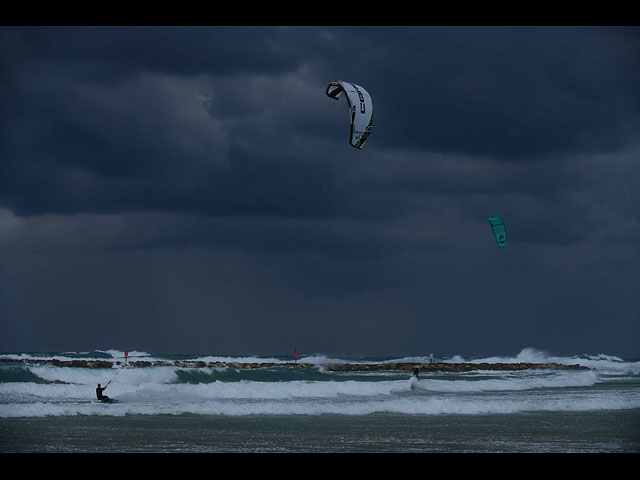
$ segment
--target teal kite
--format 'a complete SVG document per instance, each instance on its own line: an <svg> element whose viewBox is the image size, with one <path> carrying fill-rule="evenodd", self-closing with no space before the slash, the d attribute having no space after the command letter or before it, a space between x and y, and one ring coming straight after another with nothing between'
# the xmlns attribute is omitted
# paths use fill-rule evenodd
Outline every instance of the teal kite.
<svg viewBox="0 0 640 480"><path fill-rule="evenodd" d="M504 223L500 217L489 217L488 220L494 234L498 246L502 248L507 246L506 230L504 224Z"/></svg>

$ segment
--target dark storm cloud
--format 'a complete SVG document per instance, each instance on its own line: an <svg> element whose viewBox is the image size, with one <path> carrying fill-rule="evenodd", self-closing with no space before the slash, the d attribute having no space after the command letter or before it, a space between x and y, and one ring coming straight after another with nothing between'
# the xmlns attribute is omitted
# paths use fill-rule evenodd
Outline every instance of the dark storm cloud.
<svg viewBox="0 0 640 480"><path fill-rule="evenodd" d="M638 28L508 27L36 27L0 29L0 248L10 257L0 269L0 326L15 345L24 344L29 332L53 318L39 344L45 346L58 328L85 346L88 336L103 336L113 343L135 340L147 349L212 348L233 353L288 349L294 339L306 338L308 349L349 349L360 343L362 352L421 350L425 336L456 353L477 350L476 339L484 339L491 355L503 348L553 345L570 350L567 338L582 337L581 353L603 339L637 353L628 334L622 341L615 332L636 331L638 274L640 90ZM323 93L329 81L341 79L362 84L372 94L375 109L373 133L362 152L349 147L347 102L330 100ZM485 218L499 214L507 224L509 248L496 248ZM505 317L496 317L485 307L499 296ZM205 333L194 344L193 332Z"/></svg>
<svg viewBox="0 0 640 480"><path fill-rule="evenodd" d="M281 77L313 62L315 71L361 82L375 95L375 147L395 147L506 160L553 158L566 153L595 153L618 148L637 130L640 105L637 84L637 29L531 28L242 28L77 27L10 29L3 33L9 56L5 62L2 121L2 188L5 205L25 214L53 211L114 211L140 208L165 210L170 204L223 214L219 197L206 191L223 191L229 174L256 209L276 215L276 204L281 206L283 216L307 207L265 198L269 183L223 170L234 152L249 151L276 159L291 140L283 131L307 137L309 144L339 132L346 114L328 117L324 103L318 111L316 101L329 78L321 78L317 97L309 98L309 90L297 90ZM312 153L304 149L289 152L289 159L263 165L260 177L273 169L281 181L270 189L296 198L296 185L326 192L327 174L314 177L321 167L311 166L300 182L285 181L282 169L291 166L290 179L306 167L294 163ZM424 190L461 188L459 178L418 177L408 170L409 183ZM550 182L529 182L553 189L559 167ZM521 188L523 176L502 187ZM228 202L233 215L239 200ZM305 198L322 204L328 197L310 198ZM237 184L241 177L257 186ZM248 74L259 74L263 81L253 80ZM186 80L207 75L205 81ZM208 188L201 178L212 181Z"/></svg>
<svg viewBox="0 0 640 480"><path fill-rule="evenodd" d="M606 158L586 163L575 156L618 150L638 125L637 52L633 47L638 29L532 28L235 28L12 28L2 32L5 46L0 189L3 205L19 215L153 211L224 217L307 218L351 218L378 222L422 212L437 213L456 195L454 215L465 221L495 210L497 196L502 196L500 208L506 215L531 215L520 231L529 239L577 242L592 236L600 223L587 201L571 198L594 190ZM365 152L347 152L346 143L346 107L322 98L326 81L335 77L359 81L375 94L374 135ZM613 187L598 200L629 210L628 219L638 214L635 205ZM253 234L255 249L279 243ZM217 237L195 229L194 242ZM562 223L570 226L551 235L550 226ZM280 240L283 249L290 241L283 230Z"/></svg>
<svg viewBox="0 0 640 480"><path fill-rule="evenodd" d="M341 44L348 45L351 38L357 35L370 39L371 48L351 52L363 78L373 78L367 84L372 92L385 91L383 98L376 98L376 122L378 141L383 144L447 152L496 157L508 160L526 159L555 153L604 151L621 146L634 135L640 111L640 95L637 88L639 54L636 46L640 38L639 29L534 27L516 28L465 27L461 28L367 28L345 32ZM363 40L353 43L362 46Z"/></svg>
<svg viewBox="0 0 640 480"><path fill-rule="evenodd" d="M263 36L260 29L227 28L197 29L132 29L37 28L3 33L22 54L6 70L2 123L2 194L5 204L21 214L53 212L108 212L141 209L181 209L232 215L242 210L275 213L272 207L280 205L284 216L295 210L309 212L309 207L299 197L302 188L320 191L327 188L326 174L316 175L324 168L316 165L305 171L305 163L279 159L273 151L267 154L274 160L267 166L240 161L242 148L235 144L260 141L261 121L274 131L266 139L281 138L281 128L262 113L274 99L283 100L276 89L288 87L274 80L265 85L253 85L250 79L232 77L257 70L266 77L293 67L286 49L272 44L276 31L271 29ZM97 81L76 70L96 64L114 73L104 78L118 77L118 82ZM185 60L191 51L210 51L207 61ZM163 47L176 32L180 38L168 50ZM184 80L188 74L209 76L204 80ZM286 97L277 107L281 111L290 107ZM148 57L146 51L155 48L164 53ZM267 198L270 191L292 198ZM210 90L215 83L215 91L210 98L201 90ZM281 114L276 120L292 123Z"/></svg>
<svg viewBox="0 0 640 480"><path fill-rule="evenodd" d="M301 61L300 54L278 43L278 30L266 27L224 27L43 27L20 29L21 48L20 54L28 56L23 62L40 64L45 68L56 71L67 70L67 74L89 81L101 83L117 81L129 76L145 72L162 72L181 75L195 75L203 73L227 74L240 73L278 74L295 68Z"/></svg>

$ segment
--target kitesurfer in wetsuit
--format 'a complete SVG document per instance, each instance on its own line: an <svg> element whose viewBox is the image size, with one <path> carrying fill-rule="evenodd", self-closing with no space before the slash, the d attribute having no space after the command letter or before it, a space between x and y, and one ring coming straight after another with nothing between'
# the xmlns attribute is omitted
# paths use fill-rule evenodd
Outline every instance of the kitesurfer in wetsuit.
<svg viewBox="0 0 640 480"><path fill-rule="evenodd" d="M96 389L96 393L98 400L103 401L111 401L111 399L107 396L102 393L107 387L101 387L101 384L98 384Z"/></svg>
<svg viewBox="0 0 640 480"><path fill-rule="evenodd" d="M414 368L413 369L413 377L416 377L417 380L418 378L420 369L416 367Z"/></svg>

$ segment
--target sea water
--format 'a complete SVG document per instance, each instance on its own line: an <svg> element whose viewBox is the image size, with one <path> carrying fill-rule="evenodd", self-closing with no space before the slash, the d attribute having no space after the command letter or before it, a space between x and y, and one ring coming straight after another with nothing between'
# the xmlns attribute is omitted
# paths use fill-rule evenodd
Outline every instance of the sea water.
<svg viewBox="0 0 640 480"><path fill-rule="evenodd" d="M111 351L0 354L0 359L12 361L0 365L0 452L129 452L325 452L515 452L548 453L591 452L640 453L640 361L607 355L580 355L556 358L529 348L510 358L439 358L446 362L517 362L581 364L589 370L543 370L448 372L421 372L417 380L409 372L389 370L332 372L325 367L334 363L429 362L427 357L389 358L358 358L303 355L298 361L314 365L310 368L292 368L284 364L292 362L292 357L189 355L166 355L130 352L130 360L232 362L276 364L253 369L219 368L189 368L173 366L133 367L122 361L124 351ZM90 368L27 364L31 360L109 359L122 362L112 368ZM111 381L105 393L117 402L100 404L95 397L95 387Z"/></svg>

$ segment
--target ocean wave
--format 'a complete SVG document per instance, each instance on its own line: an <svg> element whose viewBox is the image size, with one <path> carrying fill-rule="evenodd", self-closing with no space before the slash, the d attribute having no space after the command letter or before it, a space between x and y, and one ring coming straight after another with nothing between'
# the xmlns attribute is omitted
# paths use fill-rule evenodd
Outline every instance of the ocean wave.
<svg viewBox="0 0 640 480"><path fill-rule="evenodd" d="M595 354L578 354L570 356L558 356L534 347L529 347L524 349L512 356L501 356L467 357L462 354L458 354L447 357L436 357L435 361L445 361L451 363L550 363L573 364L577 363L592 368L613 368L631 365L636 367L640 365L640 361L634 360L625 360L617 356L603 353ZM172 355L154 354L143 351L131 350L126 357L130 359L143 359L151 361L156 361L180 359L187 361L255 363L287 363L293 361L293 354L277 356L251 355L238 356L234 355L201 355L179 354ZM126 351L117 349L108 349L76 352L41 353L26 352L22 353L0 353L0 359L23 361L42 359L67 361L80 359L91 360L100 360L109 359L124 361ZM324 365L341 363L405 362L426 363L430 361L428 354L399 357L369 358L312 353L300 355L299 361L316 365Z"/></svg>
<svg viewBox="0 0 640 480"><path fill-rule="evenodd" d="M580 372L562 372L549 375L533 375L524 377L520 375L514 375L507 377L502 375L495 378L487 378L473 381L463 380L431 379L424 379L415 383L415 388L437 392L479 392L520 391L553 388L581 387L592 386L599 382L595 372L587 371Z"/></svg>
<svg viewBox="0 0 640 480"><path fill-rule="evenodd" d="M353 358L343 357L337 358L322 354L304 356L299 360L311 364L314 368L288 368L279 364L292 362L290 357L264 356L202 356L150 355L145 352L131 352L159 360L190 359L212 362L270 363L269 367L250 369L166 366L133 367L121 364L115 368L91 368L48 365L30 365L20 361L32 358L119 358L121 351L113 350L40 354L21 353L0 355L16 362L0 365L0 418L81 415L175 415L192 414L215 415L318 415L322 414L363 415L385 412L400 414L482 414L539 411L582 411L616 409L640 409L639 363L604 354L557 357L536 349L526 349L511 357L492 357L467 359L457 356L446 361L503 363L515 362L583 364L591 370L556 370L540 369L455 372L422 372L418 381L405 371L333 372L323 367L335 362L354 363ZM103 405L95 398L95 386L111 382L106 393L119 403ZM356 359L355 363L390 361L411 362L427 361L426 357L409 357L401 358Z"/></svg>
<svg viewBox="0 0 640 480"><path fill-rule="evenodd" d="M250 399L213 399L184 401L181 397L172 401L165 397L160 401L153 395L149 395L145 401L125 402L102 404L98 402L48 402L42 401L27 403L0 404L0 418L88 415L111 416L136 415L182 415L186 414L231 416L252 415L320 415L331 414L357 416L384 413L418 415L468 415L511 414L531 412L575 412L632 409L640 409L640 401L637 397L631 398L620 397L604 398L600 395L552 397L505 397L501 398L436 396L411 398L407 397L367 398L357 401L350 399L338 402L313 399Z"/></svg>

